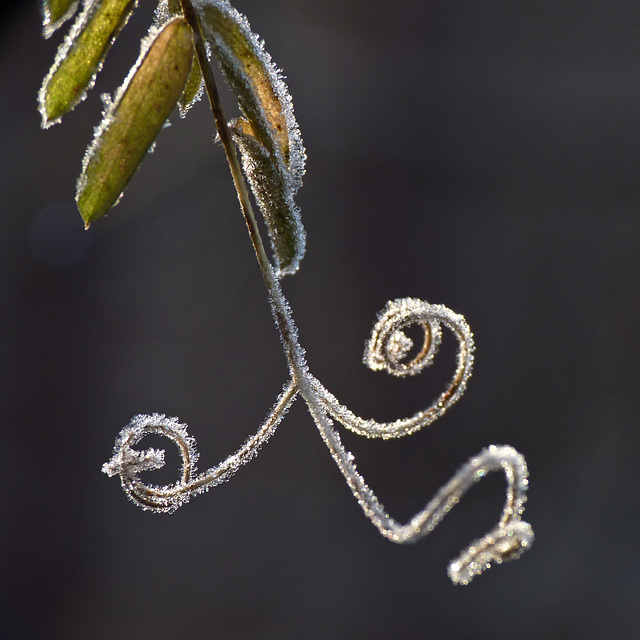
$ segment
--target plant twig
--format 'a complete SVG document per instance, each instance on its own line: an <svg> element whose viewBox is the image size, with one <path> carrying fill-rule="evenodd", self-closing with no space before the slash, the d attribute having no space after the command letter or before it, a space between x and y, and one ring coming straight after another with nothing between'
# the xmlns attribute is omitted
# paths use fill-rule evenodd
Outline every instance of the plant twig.
<svg viewBox="0 0 640 640"><path fill-rule="evenodd" d="M269 292L274 316L284 347L293 381L299 383L303 372L300 363L304 362L301 349L297 342L297 331L279 283L265 250L242 171L220 99L216 84L207 55L200 22L190 0L181 0L184 16L193 30L195 50L202 71L206 91L214 117L218 134L226 156L242 212L264 281Z"/></svg>

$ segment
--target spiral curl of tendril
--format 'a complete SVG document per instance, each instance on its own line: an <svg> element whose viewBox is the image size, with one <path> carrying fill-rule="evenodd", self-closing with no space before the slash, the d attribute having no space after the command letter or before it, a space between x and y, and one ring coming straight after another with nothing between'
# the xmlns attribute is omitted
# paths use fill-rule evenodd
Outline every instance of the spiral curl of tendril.
<svg viewBox="0 0 640 640"><path fill-rule="evenodd" d="M473 484L492 471L504 471L507 482L507 496L500 520L493 529L470 545L450 563L448 573L454 583L466 584L491 565L518 557L533 544L534 535L530 525L521 520L528 483L528 470L523 456L510 446L489 446L462 466L425 506L404 525L391 517L357 470L354 455L345 449L334 426L335 421L359 435L387 439L409 435L430 424L463 395L472 368L474 347L473 337L464 317L439 304L431 304L413 297L390 301L380 314L365 348L364 361L367 367L401 377L418 374L433 361L441 341L441 326L448 328L458 340L457 366L449 385L431 405L410 417L386 423L360 418L339 402L308 370L302 356L276 403L256 433L248 438L238 451L204 473L196 474L197 453L194 440L178 420L157 414L136 416L121 432L116 442L112 458L102 468L109 476L118 475L129 498L145 509L167 513L173 512L191 497L227 480L244 464L254 457L273 433L298 394L302 397L322 437L347 484L366 515L385 538L397 543L414 542L431 532ZM165 435L178 447L182 461L180 478L173 484L164 486L146 484L140 478L140 473L163 467L165 452L154 449L139 451L133 448L148 434ZM414 343L404 332L411 325L419 325L424 335L418 354L406 362ZM302 354L295 332L297 351Z"/></svg>
<svg viewBox="0 0 640 640"><path fill-rule="evenodd" d="M447 411L463 394L473 366L474 343L471 331L463 316L452 311L443 305L433 304L414 298L404 298L388 302L383 312L379 315L378 320L366 345L363 361L371 370L383 370L397 377L416 375L432 363L441 341L441 324L453 332L458 342L457 366L450 384L430 406L408 418L385 423L360 418L343 405L314 378L313 383L314 389L331 417L353 432L367 437L388 439L409 435L432 423ZM402 361L414 344L403 331L412 324L418 324L424 331L423 343L419 353L408 364Z"/></svg>
<svg viewBox="0 0 640 640"><path fill-rule="evenodd" d="M178 422L177 418L169 418L162 414L138 415L121 431L116 441L112 458L102 466L102 471L109 476L119 475L124 490L129 498L144 509L160 513L171 513L188 501L191 496L200 493L229 479L239 468L256 456L264 443L269 439L284 416L296 395L295 386L290 382L285 387L269 415L254 435L250 436L238 450L219 464L200 474L196 474L196 464L198 457L195 439L187 434L186 425ZM164 451L153 449L138 451L133 449L144 437L153 434L166 436L176 444L182 459L180 479L171 485L159 486L146 484L138 477L141 472L161 468L164 464Z"/></svg>

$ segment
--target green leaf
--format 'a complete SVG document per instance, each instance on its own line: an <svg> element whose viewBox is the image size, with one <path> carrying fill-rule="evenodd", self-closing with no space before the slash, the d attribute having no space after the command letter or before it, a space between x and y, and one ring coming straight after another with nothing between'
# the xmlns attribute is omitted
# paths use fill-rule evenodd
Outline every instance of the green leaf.
<svg viewBox="0 0 640 640"><path fill-rule="evenodd" d="M88 90L92 88L96 77L113 42L127 21L137 3L137 0L95 0L87 3L83 11L78 17L71 30L58 50L54 63L46 77L38 95L40 112L42 119L42 127L46 128L58 122L84 98Z"/></svg>
<svg viewBox="0 0 640 640"><path fill-rule="evenodd" d="M292 194L285 183L282 173L277 170L269 153L254 135L248 122L242 118L232 123L231 130L233 138L241 153L243 170L267 225L274 255L276 272L279 277L295 273L298 269L300 261L304 253L305 235L300 219L300 213Z"/></svg>
<svg viewBox="0 0 640 640"><path fill-rule="evenodd" d="M204 81L202 71L197 57L195 57L192 66L190 74L185 85L184 91L178 102L180 116L184 118L190 109L202 96L204 92ZM161 0L156 8L154 25L160 28L169 20L173 17L182 15L182 6L180 0Z"/></svg>
<svg viewBox="0 0 640 640"><path fill-rule="evenodd" d="M230 87L234 91L244 115L258 139L273 155L279 155L287 168L296 171L295 164L304 164L304 153L288 90L259 37L251 31L248 21L225 0L194 0L194 5L199 15L203 29L213 49L214 54Z"/></svg>
<svg viewBox="0 0 640 640"><path fill-rule="evenodd" d="M43 28L43 34L45 38L49 38L63 23L74 15L78 6L78 0L42 0Z"/></svg>
<svg viewBox="0 0 640 640"><path fill-rule="evenodd" d="M117 203L126 186L140 164L180 97L191 68L193 52L193 43L191 29L183 18L173 18L158 32L152 32L143 42L139 59L115 97L114 101L107 111L84 158L82 173L78 181L76 199L78 207L87 227Z"/></svg>
<svg viewBox="0 0 640 640"><path fill-rule="evenodd" d="M182 95L178 102L180 116L185 117L190 108L201 98L204 92L204 81L201 67L197 58L195 58Z"/></svg>
<svg viewBox="0 0 640 640"><path fill-rule="evenodd" d="M273 248L278 276L296 272L305 248L305 235L298 210L293 199L302 182L306 155L297 123L293 111L292 101L281 74L264 48L263 42L250 28L248 21L225 0L194 0L193 4L199 16L203 31L226 80L236 97L244 118L233 135L242 155L243 168L267 225Z"/></svg>

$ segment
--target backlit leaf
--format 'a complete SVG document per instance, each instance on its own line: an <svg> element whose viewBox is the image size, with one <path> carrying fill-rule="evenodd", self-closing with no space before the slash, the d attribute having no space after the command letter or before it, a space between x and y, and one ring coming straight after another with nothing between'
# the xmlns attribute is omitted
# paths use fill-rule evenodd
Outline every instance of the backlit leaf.
<svg viewBox="0 0 640 640"><path fill-rule="evenodd" d="M185 85L184 91L178 102L179 112L181 117L185 117L190 108L201 98L204 92L204 81L202 71L197 57L194 58L190 74ZM155 13L155 26L160 27L173 17L182 15L182 9L180 0L162 0L158 4Z"/></svg>
<svg viewBox="0 0 640 640"><path fill-rule="evenodd" d="M86 226L105 214L118 200L170 114L182 92L191 67L193 52L193 45L191 29L183 18L173 18L158 32L154 30L143 43L140 57L109 107L91 145L85 154L82 173L78 181L76 201Z"/></svg>
<svg viewBox="0 0 640 640"><path fill-rule="evenodd" d="M276 261L275 267L278 276L293 274L298 270L300 261L304 252L305 234L300 219L299 209L293 200L292 192L286 187L282 174L276 168L269 153L254 135L248 122L239 118L232 126L232 135L241 153L243 170L269 229L272 248Z"/></svg>
<svg viewBox="0 0 640 640"><path fill-rule="evenodd" d="M42 127L46 128L58 122L83 99L95 83L95 79L113 42L127 21L137 3L137 0L97 0L87 3L75 22L58 51L54 63L46 77L38 95L40 112L42 119Z"/></svg>
<svg viewBox="0 0 640 640"><path fill-rule="evenodd" d="M281 74L273 63L260 38L251 31L248 21L225 0L194 0L193 4L199 16L203 31L226 80L236 97L244 118L243 130L235 136L243 158L243 165L251 187L265 219L275 254L276 270L282 275L295 272L304 253L305 235L298 210L293 199L302 183L306 154L293 110L292 101ZM252 168L260 165L270 178L260 178ZM280 206L285 204L291 209L287 214ZM278 215L272 215L269 209L279 211ZM286 246L285 254L278 253ZM293 248L296 255L290 255Z"/></svg>
<svg viewBox="0 0 640 640"><path fill-rule="evenodd" d="M281 156L286 167L296 178L301 180L306 158L297 123L293 114L292 101L281 74L272 61L259 36L251 31L249 21L225 0L195 0L194 5L200 17L203 29L208 38L227 81L236 95L243 113L259 140L270 152Z"/></svg>

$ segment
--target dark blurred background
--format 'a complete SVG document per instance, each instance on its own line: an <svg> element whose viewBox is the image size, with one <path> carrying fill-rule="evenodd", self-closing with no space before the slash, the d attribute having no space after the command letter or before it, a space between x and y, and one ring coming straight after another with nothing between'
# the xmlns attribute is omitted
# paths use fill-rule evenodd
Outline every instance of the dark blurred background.
<svg viewBox="0 0 640 640"><path fill-rule="evenodd" d="M405 381L369 372L360 364L364 341L386 300L410 295L445 304L466 316L477 341L476 369L465 398L433 427L404 440L381 443L343 434L365 477L394 516L406 521L471 456L490 443L511 444L526 455L532 475L526 517L536 529L536 545L520 561L492 569L465 588L450 585L445 566L468 543L496 523L504 498L504 479L495 473L475 487L434 533L416 545L398 547L384 540L364 517L332 461L302 403L298 401L260 455L230 481L169 516L150 515L127 501L117 481L99 473L121 428L138 412L162 412L188 423L206 469L232 452L258 427L288 376L264 290L205 102L182 121L176 115L113 213L85 233L73 201L81 160L103 107L98 94L116 89L138 54L138 43L151 21L153 3L144 2L118 40L90 97L56 127L41 131L35 96L64 35L42 40L37 2L17 3L0 30L0 432L0 515L0 636L1 640L64 639L382 640L625 639L637 638L639 589L638 530L640 243L640 5L632 0L515 3L505 1L237 0L288 79L309 157L305 184L298 197L309 239L300 273L284 281L312 372L347 405L361 415L392 420L428 405L453 371L455 348L447 335L435 370Z"/></svg>

